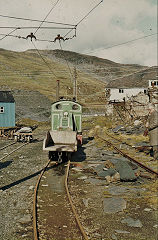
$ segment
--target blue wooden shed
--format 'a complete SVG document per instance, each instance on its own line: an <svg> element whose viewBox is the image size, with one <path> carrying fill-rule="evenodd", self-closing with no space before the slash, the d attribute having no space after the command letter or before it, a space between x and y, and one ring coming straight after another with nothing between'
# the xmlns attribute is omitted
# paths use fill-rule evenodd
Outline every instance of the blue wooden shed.
<svg viewBox="0 0 158 240"><path fill-rule="evenodd" d="M13 96L11 92L9 91L0 91L0 126L1 128L6 127L15 127L15 101Z"/></svg>

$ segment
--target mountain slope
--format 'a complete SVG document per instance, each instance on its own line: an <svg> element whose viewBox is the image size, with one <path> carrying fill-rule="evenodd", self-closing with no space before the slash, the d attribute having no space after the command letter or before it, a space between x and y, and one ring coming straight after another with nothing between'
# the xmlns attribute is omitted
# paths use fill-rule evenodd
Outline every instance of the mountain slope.
<svg viewBox="0 0 158 240"><path fill-rule="evenodd" d="M105 95L104 90L107 83L114 79L119 78L125 75L134 73L134 72L145 68L142 66L133 64L120 64L104 59L68 51L56 50L30 50L23 52L16 52L0 49L0 84L1 88L7 87L14 90L19 89L39 92L47 97L52 101L55 101L56 93L56 81L60 79L60 95L72 98L73 89L74 67L76 68L77 74L78 100L82 103L103 103L104 95Z"/></svg>
<svg viewBox="0 0 158 240"><path fill-rule="evenodd" d="M40 51L43 55L51 59L52 60L62 63L68 62L71 65L75 65L78 70L90 75L91 76L106 83L107 83L114 78L123 76L125 74L129 73L129 74L139 70L144 69L144 66L137 65L135 64L121 64L105 59L78 53L70 51L64 51L60 50L56 49L58 50L46 50ZM34 52L37 50L30 50L28 52Z"/></svg>

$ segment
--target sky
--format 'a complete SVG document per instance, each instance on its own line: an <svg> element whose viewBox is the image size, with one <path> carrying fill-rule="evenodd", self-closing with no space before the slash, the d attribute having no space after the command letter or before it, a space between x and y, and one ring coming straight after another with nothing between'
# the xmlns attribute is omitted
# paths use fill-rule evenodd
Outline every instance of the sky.
<svg viewBox="0 0 158 240"><path fill-rule="evenodd" d="M75 31L73 30L67 35L69 29L38 29L36 33L35 32L41 23L37 22L34 22L12 19L0 16L0 44L0 48L16 51L24 51L28 49L48 49L46 50L62 49L95 56L111 60L115 62L127 64L138 64L146 66L157 66L157 33L157 6L157 0L79 0L11 0L0 0L0 15L43 20L76 25L77 23L76 36L73 38L66 41L58 41L54 42L44 41L37 41L33 40L33 44L28 37L28 40L9 36L2 39L4 36L1 34L7 34L15 29L3 28L1 27L37 27L33 29L22 29L16 30L11 34L13 35L25 37L32 32L35 33L36 38L42 40L49 40L53 41L55 37L59 34L64 37L70 38L74 36ZM41 27L73 27L68 25L42 23ZM91 11L96 5L97 7L92 11ZM90 14L86 17L85 17L88 13Z"/></svg>

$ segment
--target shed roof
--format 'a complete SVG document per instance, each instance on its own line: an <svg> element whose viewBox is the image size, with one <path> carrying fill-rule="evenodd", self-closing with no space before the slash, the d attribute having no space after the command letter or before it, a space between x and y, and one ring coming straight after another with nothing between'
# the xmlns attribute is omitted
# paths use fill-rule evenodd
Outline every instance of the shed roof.
<svg viewBox="0 0 158 240"><path fill-rule="evenodd" d="M12 103L15 102L14 98L11 92L9 91L0 91L0 102L10 103L8 102Z"/></svg>

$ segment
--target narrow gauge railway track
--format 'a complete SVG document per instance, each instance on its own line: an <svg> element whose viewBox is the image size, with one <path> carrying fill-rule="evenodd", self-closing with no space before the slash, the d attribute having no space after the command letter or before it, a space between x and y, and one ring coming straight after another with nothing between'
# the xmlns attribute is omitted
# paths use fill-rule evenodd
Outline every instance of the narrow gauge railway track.
<svg viewBox="0 0 158 240"><path fill-rule="evenodd" d="M132 145L131 145L128 143L124 141L122 141L119 139L115 137L110 134L109 135L106 131L106 135L111 138L123 144L126 144L127 146L133 148L131 149L135 148L133 149L138 149L140 148ZM149 147L151 146L147 146L145 147Z"/></svg>
<svg viewBox="0 0 158 240"><path fill-rule="evenodd" d="M8 148L8 147L13 145L17 143L18 142L13 142L0 148L0 152L1 151L4 149Z"/></svg>
<svg viewBox="0 0 158 240"><path fill-rule="evenodd" d="M38 222L37 205L37 199L38 191L41 179L44 174L47 170L48 167L51 162L50 160L49 160L41 172L41 173L37 181L34 191L33 209L33 226L34 236L34 240L39 240L40 238L40 236L38 226ZM79 239L82 239L89 240L79 220L79 218L76 212L75 208L71 199L71 197L68 188L68 179L70 164L70 159L68 162L66 171L65 176L65 180L64 182L67 196L72 209L72 211L79 229L82 235L82 238ZM54 164L53 167L61 165L59 164ZM53 229L53 226L52 227Z"/></svg>
<svg viewBox="0 0 158 240"><path fill-rule="evenodd" d="M20 146L8 153L4 156L1 158L0 157L0 161L1 161L12 154L13 153L17 151L26 145L29 144L28 142L21 145L20 143ZM5 147L0 149L1 151L6 148L11 146L12 145L14 144L10 144L6 146ZM13 143L16 144L16 142Z"/></svg>
<svg viewBox="0 0 158 240"><path fill-rule="evenodd" d="M158 176L158 172L157 172L150 168L146 166L137 160L132 157L131 157L126 153L121 150L109 141L106 139L98 135L96 136L101 139L107 143L107 145L111 146L112 147L119 153L126 158L135 163L148 172L156 176L157 178ZM112 138L114 138L112 135L112 137L108 134L106 135ZM116 140L120 141L118 139L114 139Z"/></svg>

